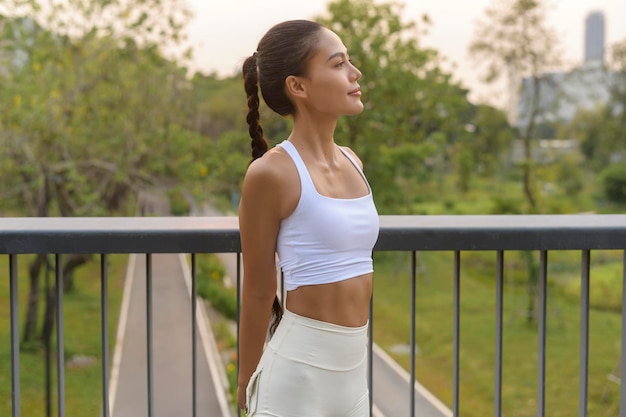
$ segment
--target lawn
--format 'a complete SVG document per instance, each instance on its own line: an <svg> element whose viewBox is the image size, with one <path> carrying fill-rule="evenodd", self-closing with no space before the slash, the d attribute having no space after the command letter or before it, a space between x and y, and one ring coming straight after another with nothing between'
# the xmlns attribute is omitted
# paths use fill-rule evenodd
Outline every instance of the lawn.
<svg viewBox="0 0 626 417"><path fill-rule="evenodd" d="M102 389L101 372L100 263L98 258L77 271L75 275L75 289L64 296L64 353L66 362L65 377L65 395L66 413L68 417L97 416L101 407ZM20 390L21 414L30 417L42 417L46 415L46 398L45 358L44 349L34 346L20 349ZM0 345L0 416L10 416L12 410L11 397L10 314L8 256L0 256L0 263L0 308L0 340L6 341ZM108 291L109 327L109 349L112 356L126 268L127 255L110 255L109 261ZM27 256L20 256L18 262L19 311L23 318L25 310L28 287ZM53 342L52 351L51 405L52 415L56 415L57 404L55 363L56 359L55 347ZM43 283L39 311L43 312ZM20 320L20 332L22 332L23 320Z"/></svg>
<svg viewBox="0 0 626 417"><path fill-rule="evenodd" d="M481 417L493 414L494 393L495 335L495 253L466 253L461 256L461 283L460 412L465 417ZM451 253L422 253L418 254L416 337L419 352L416 357L416 375L418 380L451 408L452 401L453 349L453 258ZM537 398L537 323L527 321L527 289L519 280L519 256L515 253L506 253L505 258L502 407L504 416L536 416ZM578 301L570 294L564 297L561 285L551 278L549 273L546 364L546 415L553 417L570 417L578 412L579 375L580 315ZM408 253L396 254L379 254L376 259L374 298L374 340L408 371L410 364L409 355L394 353L393 345L409 344L410 328L409 320L411 285ZM619 406L618 386L606 379L619 362L621 322L620 314L614 310L594 310L590 314L589 396L589 416L615 416ZM560 253L555 257L561 260L559 279L563 282L577 279L575 267L564 268L564 259L575 258L575 253ZM591 294L595 292L593 268ZM566 279L564 270L571 270L570 278ZM621 286L614 291L621 292Z"/></svg>

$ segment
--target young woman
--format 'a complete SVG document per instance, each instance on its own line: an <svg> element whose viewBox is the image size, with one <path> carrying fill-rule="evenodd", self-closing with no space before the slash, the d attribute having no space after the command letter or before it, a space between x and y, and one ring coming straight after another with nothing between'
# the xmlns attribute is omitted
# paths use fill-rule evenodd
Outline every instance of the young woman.
<svg viewBox="0 0 626 417"><path fill-rule="evenodd" d="M362 171L362 163L350 149L335 144L334 133L339 116L359 114L363 109L359 84L361 73L351 62L346 47L334 32L315 22L298 20L283 22L271 28L260 41L256 52L243 63L243 76L249 111L247 115L253 158L244 179L239 211L244 273L239 345L238 404L249 416L298 417L369 417L369 400L366 374L367 360L367 328L372 287L372 249L378 237L379 223L370 188ZM293 117L293 130L286 140L269 150L259 120L259 86L265 103L280 115ZM284 275L286 302L284 313L278 303L276 253ZM268 326L272 336L265 347Z"/></svg>

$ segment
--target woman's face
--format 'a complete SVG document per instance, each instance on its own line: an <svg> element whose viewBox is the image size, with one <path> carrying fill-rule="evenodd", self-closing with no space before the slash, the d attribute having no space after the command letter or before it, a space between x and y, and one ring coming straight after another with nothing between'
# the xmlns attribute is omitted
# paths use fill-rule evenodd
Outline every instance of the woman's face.
<svg viewBox="0 0 626 417"><path fill-rule="evenodd" d="M322 29L319 35L318 49L309 62L307 74L301 78L302 84L306 92L306 99L303 104L311 110L324 114L333 115L353 115L361 113L363 109L360 87L357 82L361 77L361 73L350 61L347 50L340 38L333 32L327 29Z"/></svg>

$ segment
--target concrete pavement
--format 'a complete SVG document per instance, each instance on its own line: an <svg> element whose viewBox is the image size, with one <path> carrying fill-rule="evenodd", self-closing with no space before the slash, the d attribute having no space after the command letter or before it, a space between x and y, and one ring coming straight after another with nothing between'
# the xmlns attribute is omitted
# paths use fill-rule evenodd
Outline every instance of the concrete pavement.
<svg viewBox="0 0 626 417"><path fill-rule="evenodd" d="M192 417L192 393L191 304L187 270L181 256L176 254L154 254L152 258L152 286L153 388L152 417ZM148 416L146 297L146 266L145 255L131 255L130 257L109 388L112 417L139 417ZM198 302L197 373L197 417L231 416L225 394L221 367L206 315L203 311L202 304Z"/></svg>

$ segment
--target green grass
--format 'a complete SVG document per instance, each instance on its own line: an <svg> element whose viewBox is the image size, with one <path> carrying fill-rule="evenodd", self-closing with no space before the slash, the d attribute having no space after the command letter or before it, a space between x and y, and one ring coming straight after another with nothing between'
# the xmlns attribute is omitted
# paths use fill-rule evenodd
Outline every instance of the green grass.
<svg viewBox="0 0 626 417"><path fill-rule="evenodd" d="M472 417L493 416L495 343L495 290L494 253L462 253L461 294L460 396L461 416ZM416 336L419 353L416 357L416 375L418 380L451 408L452 402L453 348L453 259L450 253L419 253L416 299ZM504 416L531 416L536 414L537 398L537 323L528 324L525 313L527 290L512 275L518 273L514 254L507 255L504 292L503 373L502 400ZM550 279L548 306L546 361L546 415L553 417L569 417L577 414L578 404L579 323L580 317L578 301L562 295L561 287ZM374 340L408 371L410 364L410 356L392 353L391 346L409 343L410 333L409 321L411 285L408 253L378 255L375 267L374 310ZM589 416L615 416L619 406L618 387L606 379L619 361L621 320L617 312L593 309L590 316L589 395ZM565 258L573 256L569 253L559 255Z"/></svg>
<svg viewBox="0 0 626 417"><path fill-rule="evenodd" d="M95 416L100 414L102 393L101 369L100 281L99 260L95 260L75 272L75 289L64 296L63 316L64 324L64 353L66 361L65 376L65 400L67 416ZM20 392L21 414L30 417L45 417L45 357L43 348L30 347L20 351ZM0 344L0 416L11 415L12 406L11 397L10 313L8 256L1 256L0 261L0 271L4 271L0 283L0 339L7 342ZM109 260L108 304L109 312L109 351L112 356L126 268L127 255L110 255ZM20 323L20 333L22 332L28 286L27 264L30 257L20 255L18 276ZM52 415L56 415L57 402L56 387L56 347L53 339L52 354ZM77 356L84 356L94 359L91 363L81 366L72 366L71 359ZM41 313L44 304L42 298L40 308Z"/></svg>

